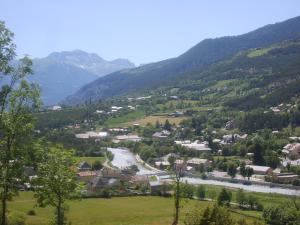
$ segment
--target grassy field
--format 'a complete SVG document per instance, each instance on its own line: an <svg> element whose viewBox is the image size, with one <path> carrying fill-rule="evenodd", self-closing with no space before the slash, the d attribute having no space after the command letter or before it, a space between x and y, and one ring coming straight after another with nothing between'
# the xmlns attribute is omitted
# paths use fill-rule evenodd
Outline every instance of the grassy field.
<svg viewBox="0 0 300 225"><path fill-rule="evenodd" d="M105 123L105 126L112 127L124 126L123 125L124 123L139 119L144 117L145 115L143 111L135 111L130 113L129 113L123 116L121 116L113 118L113 117L108 119Z"/></svg>
<svg viewBox="0 0 300 225"><path fill-rule="evenodd" d="M89 163L90 165L94 163L96 161L100 161L102 164L105 160L105 157L76 157L76 163L79 163L85 161Z"/></svg>
<svg viewBox="0 0 300 225"><path fill-rule="evenodd" d="M244 190L245 194L254 196L264 207L272 206L276 205L283 204L290 201L294 198L294 196L290 196L272 193L267 193L251 192L245 191ZM208 185L204 185L206 190L206 197L217 200L216 199L219 193L222 189L224 187L220 186ZM232 193L232 202L236 202L236 194L238 190L239 189L233 188L229 188L227 187L226 189L231 191ZM255 213L257 216L257 212L253 212L249 211L247 212L251 212L251 214ZM300 197L297 197L297 201L299 201L300 203Z"/></svg>
<svg viewBox="0 0 300 225"><path fill-rule="evenodd" d="M95 198L93 199L84 199L80 201L68 202L69 210L67 216L73 225L162 225L171 224L173 212L173 198L153 197L118 197L110 199ZM9 203L9 208L10 212L23 214L26 218L27 225L47 225L53 215L53 208L34 208L35 204L35 201L31 192L22 192L19 197L16 197L13 201ZM208 205L213 203L204 201L191 200L187 201L182 201L183 206L181 212L181 224L183 224L183 220L187 212L196 207L200 209L204 209ZM257 220L253 217L261 217L256 212L235 210L231 214L237 219L243 217L250 221ZM32 216L27 215L27 212L32 209L35 209L36 215Z"/></svg>
<svg viewBox="0 0 300 225"><path fill-rule="evenodd" d="M171 117L159 115L150 115L152 116L148 116L141 119L136 120L126 123L127 126L135 124L139 124L143 126L149 123L153 125L157 124L156 123L156 121L159 121L159 123L164 124L167 119L168 119L171 124L175 123L177 125L183 120L188 118L186 117Z"/></svg>

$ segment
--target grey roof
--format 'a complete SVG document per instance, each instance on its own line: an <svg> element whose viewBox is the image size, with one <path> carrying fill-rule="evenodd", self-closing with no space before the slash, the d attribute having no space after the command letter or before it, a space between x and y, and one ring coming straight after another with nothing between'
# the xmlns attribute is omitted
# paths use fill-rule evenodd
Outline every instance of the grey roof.
<svg viewBox="0 0 300 225"><path fill-rule="evenodd" d="M81 162L78 166L78 168L83 169L91 169L92 168L90 164L85 161Z"/></svg>

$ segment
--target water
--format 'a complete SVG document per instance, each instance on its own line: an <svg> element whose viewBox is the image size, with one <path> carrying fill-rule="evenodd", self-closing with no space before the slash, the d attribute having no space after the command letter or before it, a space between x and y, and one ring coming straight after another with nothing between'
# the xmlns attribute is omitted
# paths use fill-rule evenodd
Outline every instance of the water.
<svg viewBox="0 0 300 225"><path fill-rule="evenodd" d="M129 149L117 148L107 148L107 150L114 154L114 159L113 157L112 165L121 169L122 168L128 167L134 165L138 166L139 172L136 174L141 175L153 174L156 172L143 166L141 163L137 162L135 155L128 150Z"/></svg>

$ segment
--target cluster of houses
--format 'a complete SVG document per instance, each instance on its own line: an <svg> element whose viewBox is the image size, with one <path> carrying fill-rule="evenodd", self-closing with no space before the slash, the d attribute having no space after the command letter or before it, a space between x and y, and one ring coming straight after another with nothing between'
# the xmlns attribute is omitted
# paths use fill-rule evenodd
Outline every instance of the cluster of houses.
<svg viewBox="0 0 300 225"><path fill-rule="evenodd" d="M276 113L285 112L283 111L289 112L291 109L296 107L296 105L288 104L280 103L282 104L280 104L276 106L270 107L270 110L275 113ZM267 111L264 112L267 113Z"/></svg>
<svg viewBox="0 0 300 225"><path fill-rule="evenodd" d="M171 166L169 158L172 157L175 159L174 164L176 168L180 168L179 167L185 171L193 172L199 169L200 167L207 168L211 165L212 161L207 160L209 159L197 158L193 158L186 160L180 159L179 155L172 153L160 158L157 158L154 163L154 164L157 169L164 170L168 169Z"/></svg>
<svg viewBox="0 0 300 225"><path fill-rule="evenodd" d="M108 189L121 190L127 193L138 193L136 189L143 187L143 194L147 193L156 194L162 190L166 184L165 182L154 180L156 181L152 181L147 175L138 175L134 169L130 168L126 168L120 169L108 167L104 167L100 170L96 171L93 171L91 165L86 162L81 162L77 167L77 180L84 183L86 187L86 195L96 195L100 194L103 190Z"/></svg>
<svg viewBox="0 0 300 225"><path fill-rule="evenodd" d="M128 105L126 108L126 106L122 107L124 106L112 106L111 105L110 110L106 111L102 110L97 110L93 113L98 114L107 114L107 115L116 113L123 109L126 109L134 111L135 110L137 106Z"/></svg>

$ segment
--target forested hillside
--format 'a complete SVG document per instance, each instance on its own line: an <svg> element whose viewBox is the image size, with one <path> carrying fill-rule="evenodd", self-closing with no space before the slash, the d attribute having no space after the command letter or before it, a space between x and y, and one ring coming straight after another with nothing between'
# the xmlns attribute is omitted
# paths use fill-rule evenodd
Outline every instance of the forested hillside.
<svg viewBox="0 0 300 225"><path fill-rule="evenodd" d="M186 82L187 78L199 79L203 77L198 75L209 71L211 65L218 62L225 60L233 56L239 52L251 49L262 48L284 41L298 38L300 34L300 16L280 23L269 25L243 35L204 40L177 58L170 59L163 61L142 66L137 68L120 71L99 79L83 87L73 95L67 98L66 103L78 103L88 99L96 100L119 95L131 93L138 91L145 90L171 85L176 85L184 80ZM216 76L216 74L210 73L209 76Z"/></svg>

